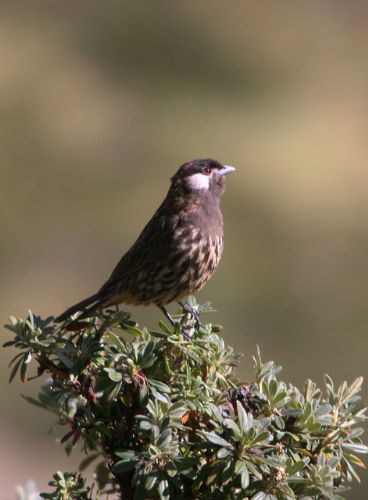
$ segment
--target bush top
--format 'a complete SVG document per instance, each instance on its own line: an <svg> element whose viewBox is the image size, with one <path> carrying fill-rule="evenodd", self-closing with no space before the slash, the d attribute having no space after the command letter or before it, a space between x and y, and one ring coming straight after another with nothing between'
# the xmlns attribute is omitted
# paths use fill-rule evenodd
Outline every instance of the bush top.
<svg viewBox="0 0 368 500"><path fill-rule="evenodd" d="M57 472L51 482L53 493L43 493L41 497L52 499L72 498L81 499L101 498L109 494L120 498L247 499L340 498L351 479L360 480L356 469L364 467L357 455L368 451L361 441L362 423L366 418L366 408L360 397L362 378L358 378L350 386L345 382L336 388L328 375L321 389L309 379L302 390L279 379L280 368L273 362L263 363L259 351L254 358L254 380L244 383L236 378L235 369L240 359L219 335L220 326L207 323L197 326L192 318L181 310L176 317L177 325L170 328L162 321L156 331L139 328L126 312L113 308L82 321L74 320L55 325L52 317L43 319L29 312L26 320L12 318L7 327L15 337L4 345L19 350L11 364L10 381L18 374L24 382L32 364L37 367L36 377L46 373L50 374L37 399L25 397L27 401L53 412L64 430L62 440L68 453L80 444L87 453L80 470L97 460L95 485L89 487L81 474ZM190 297L190 303L200 314L211 311L210 303L200 306Z"/></svg>

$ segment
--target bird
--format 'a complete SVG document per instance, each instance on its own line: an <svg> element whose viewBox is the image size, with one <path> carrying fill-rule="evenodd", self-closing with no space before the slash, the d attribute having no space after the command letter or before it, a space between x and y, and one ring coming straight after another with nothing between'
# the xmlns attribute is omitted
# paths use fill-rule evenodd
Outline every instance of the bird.
<svg viewBox="0 0 368 500"><path fill-rule="evenodd" d="M171 184L166 196L133 245L122 257L107 280L96 293L77 303L55 318L55 322L61 322L69 319L79 312L77 319L89 318L96 310L121 304L144 305L154 304L161 310L172 325L176 324L165 306L174 301L178 303L199 322L197 312L181 301L185 297L199 291L210 278L218 266L223 250L224 241L223 218L220 206L220 199L225 190L225 176L233 172L235 168L210 158L189 161L183 164L171 179Z"/></svg>

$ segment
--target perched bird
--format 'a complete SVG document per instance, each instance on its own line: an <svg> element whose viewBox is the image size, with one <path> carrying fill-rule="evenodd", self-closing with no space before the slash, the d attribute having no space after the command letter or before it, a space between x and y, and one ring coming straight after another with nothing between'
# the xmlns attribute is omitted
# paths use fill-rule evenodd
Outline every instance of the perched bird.
<svg viewBox="0 0 368 500"><path fill-rule="evenodd" d="M180 299L201 289L217 268L223 249L223 219L220 207L220 198L225 188L224 176L234 171L234 167L229 166L212 159L200 159L184 163L171 179L171 185L165 199L143 230L137 240L117 264L109 278L95 294L74 305L56 318L57 322L63 321L75 313L81 311L79 318L88 317L94 310L122 303L138 305L154 304L159 307L172 324L173 322L164 305ZM179 302L185 309L198 319L194 311Z"/></svg>

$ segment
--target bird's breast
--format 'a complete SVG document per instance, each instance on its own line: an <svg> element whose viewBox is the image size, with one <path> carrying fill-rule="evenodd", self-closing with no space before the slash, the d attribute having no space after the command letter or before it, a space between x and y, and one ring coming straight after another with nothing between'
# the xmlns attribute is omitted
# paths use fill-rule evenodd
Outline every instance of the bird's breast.
<svg viewBox="0 0 368 500"><path fill-rule="evenodd" d="M188 291L185 293L191 293L200 289L211 276L216 269L220 260L223 249L223 236L222 227L217 233L206 229L191 226L190 230L178 231L175 237L176 245L176 257L177 261L175 266L178 271L179 283Z"/></svg>

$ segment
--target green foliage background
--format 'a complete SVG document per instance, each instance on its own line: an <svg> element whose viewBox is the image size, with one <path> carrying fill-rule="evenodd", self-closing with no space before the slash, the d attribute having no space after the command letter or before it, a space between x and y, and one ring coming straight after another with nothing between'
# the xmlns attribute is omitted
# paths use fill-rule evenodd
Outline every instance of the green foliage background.
<svg viewBox="0 0 368 500"><path fill-rule="evenodd" d="M55 313L97 289L165 194L171 173L185 160L210 155L239 168L229 181L223 204L226 228L226 250L219 270L199 297L203 301L210 297L218 308L218 321L226 326L226 341L245 356L241 376L245 381L252 378L250 357L258 343L265 359L274 359L284 366L283 378L300 386L307 377L321 380L325 371L339 382L367 374L366 354L367 350L368 235L366 223L367 203L367 82L368 8L365 2L334 1L318 2L271 1L226 3L214 0L176 2L122 1L59 2L14 0L0 3L0 106L2 117L0 128L0 218L2 238L0 248L0 299L3 324L10 313L22 317L28 308L44 315ZM21 384L7 387L9 352L1 352L2 403L0 413L2 433L2 495L12 499L15 485L33 477L43 490L51 472L62 467L63 451L53 451L45 429L53 423L18 397L25 389ZM142 325L155 326L160 314L153 308L139 308L132 312ZM364 485L349 497L361 499L365 492Z"/></svg>

